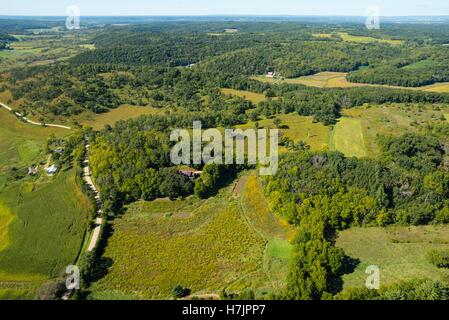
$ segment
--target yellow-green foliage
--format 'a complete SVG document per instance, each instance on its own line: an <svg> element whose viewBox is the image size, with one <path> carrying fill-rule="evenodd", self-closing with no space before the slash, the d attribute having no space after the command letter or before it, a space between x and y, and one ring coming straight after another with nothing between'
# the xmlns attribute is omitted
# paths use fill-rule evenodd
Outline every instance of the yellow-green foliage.
<svg viewBox="0 0 449 320"><path fill-rule="evenodd" d="M73 171L68 171L57 176L54 181L30 183L15 183L5 189L0 195L0 201L1 207L9 211L14 218L8 227L8 245L0 253L0 271L7 273L38 274L49 277L58 275L66 265L73 263L79 251L84 234L86 216L90 209L90 202L77 187Z"/></svg>
<svg viewBox="0 0 449 320"><path fill-rule="evenodd" d="M295 142L303 141L310 146L313 151L322 151L328 149L329 134L330 128L320 123L313 123L313 117L300 116L299 114L291 113L293 114L281 115L276 116L281 120L281 125L280 132ZM275 128L274 122L274 118L269 119L263 119L258 122L260 128ZM241 129L254 128L254 123L250 122L244 125L235 126Z"/></svg>
<svg viewBox="0 0 449 320"><path fill-rule="evenodd" d="M239 90L224 88L220 90L224 93L224 94L229 95L237 96L243 98L252 102L255 104L257 104L261 102L266 100L266 99L265 95L259 93L255 93L250 91Z"/></svg>
<svg viewBox="0 0 449 320"><path fill-rule="evenodd" d="M416 132L430 123L437 123L441 122L442 116L449 112L449 106L445 105L432 105L402 104L389 104L391 105L373 106L367 106L356 108L343 110L343 115L352 118L360 120L366 148L369 156L373 156L379 154L379 149L377 145L377 135L400 135L407 131Z"/></svg>
<svg viewBox="0 0 449 320"><path fill-rule="evenodd" d="M137 106L123 105L106 113L100 114L90 114L86 113L82 114L78 120L82 125L89 126L96 130L100 130L104 128L105 125L114 125L117 121L122 120L126 120L138 117L142 115L159 115L164 114L162 110L150 107L143 107Z"/></svg>
<svg viewBox="0 0 449 320"><path fill-rule="evenodd" d="M447 121L449 122L449 114L444 114L444 116L445 116Z"/></svg>
<svg viewBox="0 0 449 320"><path fill-rule="evenodd" d="M46 160L45 149L46 142L50 135L64 136L70 133L66 130L51 128L44 128L23 123L2 108L0 112L0 189L0 299L23 298L32 298L40 284L50 277L57 275L67 265L73 263L79 251L84 234L86 214L91 210L90 202L81 192L76 184L73 170L62 173L53 178L48 178L42 171L42 166L40 166L40 178L26 178L17 182L6 179L12 167L23 168Z"/></svg>
<svg viewBox="0 0 449 320"><path fill-rule="evenodd" d="M219 293L223 289L234 292L249 288L254 289L259 297L268 292L276 292L284 284L289 256L289 243L285 240L280 240L280 247L284 253L279 255L276 249L266 250L267 237L277 237L277 233L285 237L288 233L288 227L280 222L275 216L269 216L265 206L262 212L252 212L262 208L257 202L264 201L262 191L255 177L248 180L257 182L257 186L252 183L250 187L246 188L242 197L232 193L230 187L220 191L218 195L207 200L199 200L191 197L181 201L158 200L151 202L137 202L128 206L125 215L113 222L114 232L108 243L104 257L112 259L113 263L109 273L102 279L93 285L93 298L106 296L112 299L123 297L154 298L170 298L172 288L179 284L191 289L193 293ZM249 199L250 193L254 193L254 199ZM261 213L265 218L258 218Z"/></svg>
<svg viewBox="0 0 449 320"><path fill-rule="evenodd" d="M402 40L398 40L382 39L370 37L362 36L355 36L344 32L340 32L339 34L343 41L347 42L368 43L378 42L387 43L393 45L399 45L403 43L403 41Z"/></svg>
<svg viewBox="0 0 449 320"><path fill-rule="evenodd" d="M427 261L426 256L429 251L436 249L449 250L449 226L425 226L421 227L399 227L377 228L354 228L340 233L337 242L337 246L343 249L348 256L361 260L355 272L344 276L345 287L364 287L367 276L364 272L369 265L377 265L380 269L381 287L403 280L408 280L416 278L428 278L436 280L448 281L449 269L439 269Z"/></svg>
<svg viewBox="0 0 449 320"><path fill-rule="evenodd" d="M367 155L362 128L360 120L351 118L341 118L335 126L332 137L332 145L334 149L343 153L348 157L366 157Z"/></svg>
<svg viewBox="0 0 449 320"><path fill-rule="evenodd" d="M8 234L8 228L14 217L9 211L8 208L5 207L0 204L0 251L1 251L6 248L9 243Z"/></svg>

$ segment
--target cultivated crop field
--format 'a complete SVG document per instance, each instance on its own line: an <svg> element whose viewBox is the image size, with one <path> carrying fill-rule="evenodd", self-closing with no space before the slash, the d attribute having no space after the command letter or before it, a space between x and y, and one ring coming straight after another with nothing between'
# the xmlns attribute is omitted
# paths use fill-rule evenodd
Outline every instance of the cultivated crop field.
<svg viewBox="0 0 449 320"><path fill-rule="evenodd" d="M364 272L369 265L376 265L380 268L381 276L381 286L385 286L401 280L409 280L413 278L428 278L447 282L449 278L449 271L445 269L439 269L427 261L426 255L430 250L437 249L449 250L449 226L423 226L421 227L399 227L377 228L354 228L340 233L337 242L337 246L343 248L346 254L352 258L361 260L354 273L343 276L345 287L363 287L367 276Z"/></svg>
<svg viewBox="0 0 449 320"><path fill-rule="evenodd" d="M120 298L124 296L139 298L169 298L173 287L180 284L191 289L193 294L219 294L223 288L230 292L237 292L244 289L253 289L259 297L269 294L273 289L283 285L281 279L285 278L286 266L290 258L290 246L287 240L288 227L266 210L267 205L260 205L263 197L261 188L256 177L249 177L242 196L233 192L233 186L227 187L216 196L207 200L197 200L189 198L182 201L159 200L154 202L139 202L129 205L124 216L116 219L112 224L115 234L110 238L104 257L111 259L113 263L107 275L93 286L93 297L101 297ZM280 243L271 243L267 251L268 239L279 239ZM249 192L255 193L255 197L248 204ZM263 211L254 211L261 207Z"/></svg>
<svg viewBox="0 0 449 320"><path fill-rule="evenodd" d="M50 178L43 173L43 166L39 165L40 175L35 178L28 177L16 182L10 173L13 168L26 170L27 166L46 162L45 145L50 134L61 136L68 134L64 130L52 128L43 128L23 123L2 108L0 112L0 134L1 138L0 143L0 299L25 298L33 298L38 287L46 280L59 274L67 264L73 263L79 251L84 234L86 216L91 207L89 201L81 192L75 182L74 172L71 170Z"/></svg>

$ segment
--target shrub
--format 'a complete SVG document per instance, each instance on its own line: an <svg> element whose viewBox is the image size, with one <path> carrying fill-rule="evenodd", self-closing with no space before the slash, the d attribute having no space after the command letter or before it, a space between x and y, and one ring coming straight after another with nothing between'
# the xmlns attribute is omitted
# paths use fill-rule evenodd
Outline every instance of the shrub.
<svg viewBox="0 0 449 320"><path fill-rule="evenodd" d="M438 250L433 250L428 252L427 257L428 261L439 268L449 268L449 253L448 251Z"/></svg>

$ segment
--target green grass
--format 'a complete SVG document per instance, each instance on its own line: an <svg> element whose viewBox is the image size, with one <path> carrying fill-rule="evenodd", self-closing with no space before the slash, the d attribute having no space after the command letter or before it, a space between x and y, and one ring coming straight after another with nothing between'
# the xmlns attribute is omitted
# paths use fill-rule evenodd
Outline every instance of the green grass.
<svg viewBox="0 0 449 320"><path fill-rule="evenodd" d="M83 125L90 126L95 130L99 130L103 129L105 125L114 125L117 121L121 120L125 120L138 117L142 115L159 115L164 114L162 110L150 107L144 107L125 105L123 105L106 113L100 114L91 114L85 113L80 116L76 120Z"/></svg>
<svg viewBox="0 0 449 320"><path fill-rule="evenodd" d="M265 95L259 93L255 93L250 91L239 90L223 88L221 90L224 94L229 95L237 96L243 98L252 102L255 104L257 104L261 102L266 100L266 99Z"/></svg>
<svg viewBox="0 0 449 320"><path fill-rule="evenodd" d="M353 258L359 259L360 263L354 273L343 276L345 287L363 287L366 279L365 269L370 265L375 265L380 268L381 286L385 286L403 280L409 280L415 278L428 278L447 282L449 278L449 269L439 269L428 262L426 258L427 252L434 249L440 249L449 250L449 226L425 226L421 227L399 227L377 228L356 228L341 232L337 240L337 246L343 248L346 254Z"/></svg>
<svg viewBox="0 0 449 320"><path fill-rule="evenodd" d="M448 122L449 122L449 114L444 114L445 117Z"/></svg>
<svg viewBox="0 0 449 320"><path fill-rule="evenodd" d="M400 135L406 132L417 132L422 128L426 126L430 123L441 123L442 116L449 113L449 105L427 105L405 104L387 104L389 105L371 106L369 105L362 107L343 110L343 115L360 121L361 123L364 140L368 156L373 156L378 155L380 151L377 142L377 135Z"/></svg>
<svg viewBox="0 0 449 320"><path fill-rule="evenodd" d="M427 60L422 60L418 62L408 65L403 67L403 69L409 70L420 71L420 69L424 69L433 67L437 66L437 63L434 61L426 59Z"/></svg>
<svg viewBox="0 0 449 320"><path fill-rule="evenodd" d="M64 172L52 178L46 177L40 165L40 175L35 178L28 177L16 182L10 174L12 168L25 168L30 165L46 161L45 148L46 142L50 135L64 136L68 134L66 130L33 126L22 122L2 108L0 112L0 134L1 138L0 143L0 299L25 298L32 298L41 284L49 278L58 275L66 265L73 263L79 251L84 233L86 216L91 208L89 200L82 194L75 182L75 176L73 171Z"/></svg>
<svg viewBox="0 0 449 320"><path fill-rule="evenodd" d="M362 130L361 121L357 119L351 118L340 118L338 122L335 126L334 131L331 138L332 139L331 144L334 149L341 152L348 157L367 157L367 151L365 145L364 138Z"/></svg>
<svg viewBox="0 0 449 320"><path fill-rule="evenodd" d="M191 197L181 201L160 200L149 202L137 202L128 206L125 215L113 222L114 233L110 239L104 256L111 259L113 264L108 274L91 288L93 298L106 297L113 299L125 297L137 297L143 299L158 298L165 299L170 298L172 288L178 284L191 288L193 294L219 293L223 289L234 292L250 288L255 290L258 297L262 297L278 288L280 279L285 279L285 269L267 268L276 264L281 267L285 260L285 255L272 254L273 250L269 250L269 256L266 255L267 236L276 237L279 232L284 238L279 240L280 245L288 248L287 234L288 226L283 225L274 215L269 216L265 205L263 213L247 211L254 210L253 204L246 204L248 196L232 193L234 187L230 186L220 191L218 195L207 200L199 200ZM256 199L260 200L263 195L258 183ZM268 218L267 221L255 218L259 213Z"/></svg>
<svg viewBox="0 0 449 320"><path fill-rule="evenodd" d="M403 41L402 40L398 40L382 39L364 36L355 36L344 32L340 32L339 34L344 42L348 42L367 43L372 43L376 42L387 43L393 45L399 45L403 43Z"/></svg>
<svg viewBox="0 0 449 320"><path fill-rule="evenodd" d="M329 139L330 127L327 127L320 123L314 123L312 117L299 116L298 114L293 113L285 115L285 114L276 116L281 120L281 127L280 131L287 137L291 139L295 142L303 141L310 145L312 150L317 151L327 150L329 146L328 143ZM265 118L258 121L260 128L268 128L272 129L276 127L273 122L275 118ZM244 125L239 125L235 128L242 129L254 128L254 123L250 122Z"/></svg>

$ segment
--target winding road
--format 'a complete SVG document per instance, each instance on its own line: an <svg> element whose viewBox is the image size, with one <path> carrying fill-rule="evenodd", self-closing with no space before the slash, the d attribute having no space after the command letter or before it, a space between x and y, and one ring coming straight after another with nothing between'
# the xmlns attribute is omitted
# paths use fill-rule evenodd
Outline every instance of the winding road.
<svg viewBox="0 0 449 320"><path fill-rule="evenodd" d="M29 119L20 113L19 112L15 112L12 108L5 104L0 102L0 106L1 106L10 112L13 112L14 114L22 119L28 123L33 125L42 126L59 128L69 130L71 130L71 127L62 125L54 124L49 124L36 122Z"/></svg>
<svg viewBox="0 0 449 320"><path fill-rule="evenodd" d="M97 205L98 209L97 213L98 217L96 220L95 226L87 251L92 252L96 248L101 232L101 228L103 224L103 220L101 217L103 213L102 208L101 210L102 205L99 191L98 190L93 182L90 169L89 162L89 145L86 138L85 147L85 158L83 162L83 178L86 183L92 191L94 195Z"/></svg>
<svg viewBox="0 0 449 320"><path fill-rule="evenodd" d="M95 199L97 203L97 207L101 208L97 212L98 217L96 218L95 227L90 241L88 245L87 252L92 252L96 247L101 234L101 228L103 224L103 220L101 217L103 213L101 209L102 205L100 198L100 194L98 190L92 180L88 157L89 157L89 145L86 138L85 149L86 149L85 158L83 164L83 178L85 182L94 193ZM40 123L30 120L19 112L15 112L12 108L5 104L0 101L0 106L12 113L26 122L33 125L59 128L67 130L71 130L72 128L68 126L53 124Z"/></svg>

